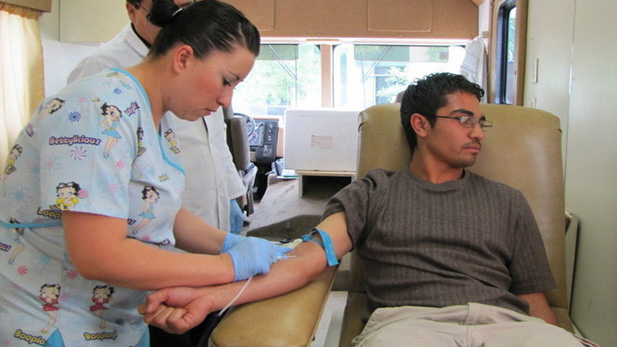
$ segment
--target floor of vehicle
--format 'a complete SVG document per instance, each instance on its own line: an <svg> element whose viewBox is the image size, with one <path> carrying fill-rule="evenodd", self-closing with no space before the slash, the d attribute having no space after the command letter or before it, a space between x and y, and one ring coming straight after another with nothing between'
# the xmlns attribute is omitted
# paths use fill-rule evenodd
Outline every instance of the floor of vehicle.
<svg viewBox="0 0 617 347"><path fill-rule="evenodd" d="M350 178L342 177L312 176L304 177L304 191L301 198L299 192L299 178L293 179L281 179L271 174L268 179L268 186L261 200L255 202L255 213L246 218L249 223L244 229L243 233L267 238L288 237L298 237L310 231L319 221L328 200L339 190L350 183Z"/></svg>

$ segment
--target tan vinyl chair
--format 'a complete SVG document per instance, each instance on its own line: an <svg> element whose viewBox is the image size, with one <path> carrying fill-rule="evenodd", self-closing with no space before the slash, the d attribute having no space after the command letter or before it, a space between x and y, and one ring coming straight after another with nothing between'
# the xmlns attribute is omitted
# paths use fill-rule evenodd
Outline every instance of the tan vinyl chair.
<svg viewBox="0 0 617 347"><path fill-rule="evenodd" d="M542 235L552 271L558 286L547 294L549 303L557 315L561 326L572 332L573 328L570 318L565 274L565 233L566 229L565 202L561 146L561 133L559 119L550 113L535 109L508 105L482 104L483 113L493 124L493 129L486 134L481 152L476 163L470 170L487 178L507 184L523 192L530 204ZM409 164L411 154L400 121L400 103L379 105L368 108L360 114L359 139L358 177L363 177L371 168L382 168L395 171ZM342 326L339 346L349 346L352 339L361 332L364 325L362 317L365 312L367 300L361 259L353 252L350 265L351 281Z"/></svg>
<svg viewBox="0 0 617 347"><path fill-rule="evenodd" d="M549 303L556 313L562 326L569 331L573 331L569 313L565 273L565 231L566 225L564 188L561 153L561 134L559 120L556 116L543 111L518 106L483 104L482 109L488 119L493 122L493 128L484 138L482 151L471 170L488 178L505 183L522 191L530 203L543 237L553 274L559 287L548 293ZM334 277L332 267L317 280L294 292L275 298L241 306L228 314L214 332L211 341L212 346L310 346L319 319L314 314L320 315ZM371 168L382 168L395 171L409 164L411 154L401 126L399 113L400 103L373 106L360 113L359 138L358 177L363 177ZM364 325L362 317L365 312L367 301L362 264L360 258L351 253L350 281L339 346L349 346L352 339L361 332Z"/></svg>
<svg viewBox="0 0 617 347"><path fill-rule="evenodd" d="M332 267L320 275L317 279L301 288L289 293L274 298L235 307L223 318L211 335L209 346L216 347L292 347L309 346L313 340L334 279L336 267Z"/></svg>

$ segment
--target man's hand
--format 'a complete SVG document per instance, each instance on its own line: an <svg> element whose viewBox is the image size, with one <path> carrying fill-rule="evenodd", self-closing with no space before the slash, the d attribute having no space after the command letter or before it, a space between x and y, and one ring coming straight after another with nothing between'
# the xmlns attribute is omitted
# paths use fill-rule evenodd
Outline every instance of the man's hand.
<svg viewBox="0 0 617 347"><path fill-rule="evenodd" d="M208 298L208 295L204 295L203 290L186 287L176 287L160 290L147 296L146 301L138 307L138 312L144 316L144 321L148 324L156 326L170 333L179 334L183 333L200 324L211 311L212 304Z"/></svg>
<svg viewBox="0 0 617 347"><path fill-rule="evenodd" d="M529 305L530 316L531 316L543 319L546 322L560 327L557 317L554 312L550 307L546 298L545 293L541 292L537 292L535 293L524 294L516 295L521 299L527 302Z"/></svg>

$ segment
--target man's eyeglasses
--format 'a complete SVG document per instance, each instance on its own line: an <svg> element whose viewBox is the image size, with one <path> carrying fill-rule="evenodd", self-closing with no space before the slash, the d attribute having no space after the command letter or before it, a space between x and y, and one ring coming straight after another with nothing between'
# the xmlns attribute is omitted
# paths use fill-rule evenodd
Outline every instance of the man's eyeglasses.
<svg viewBox="0 0 617 347"><path fill-rule="evenodd" d="M195 0L191 0L193 1L188 1L177 6L184 10L185 9L191 5L195 3ZM150 10L146 8L140 3L139 6L148 13L150 12Z"/></svg>
<svg viewBox="0 0 617 347"><path fill-rule="evenodd" d="M482 131L487 132L492 128L492 122L488 121L489 120L483 119L478 121L474 117L466 115L458 117L448 116L427 115L426 117L453 119L458 120L460 125L467 128L474 128L478 122Z"/></svg>

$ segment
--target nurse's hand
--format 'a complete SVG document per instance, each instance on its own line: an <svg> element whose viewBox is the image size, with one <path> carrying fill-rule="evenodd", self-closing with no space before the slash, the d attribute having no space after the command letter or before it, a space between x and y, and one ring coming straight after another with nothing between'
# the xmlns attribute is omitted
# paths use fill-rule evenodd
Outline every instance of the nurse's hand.
<svg viewBox="0 0 617 347"><path fill-rule="evenodd" d="M221 253L225 253L229 251L232 248L236 246L246 238L245 236L239 235L229 232L226 237L222 246Z"/></svg>
<svg viewBox="0 0 617 347"><path fill-rule="evenodd" d="M170 333L179 334L183 333L200 324L212 310L212 304L207 295L200 289L185 287L175 287L160 290L147 296L145 302L138 307L138 312L144 316L144 321L148 324L158 327Z"/></svg>
<svg viewBox="0 0 617 347"><path fill-rule="evenodd" d="M285 253L289 252L291 248L279 246L267 240L255 237L246 237L226 252L231 256L234 266L235 276L234 281L244 280L258 274L268 274L271 264L280 259L286 259Z"/></svg>

